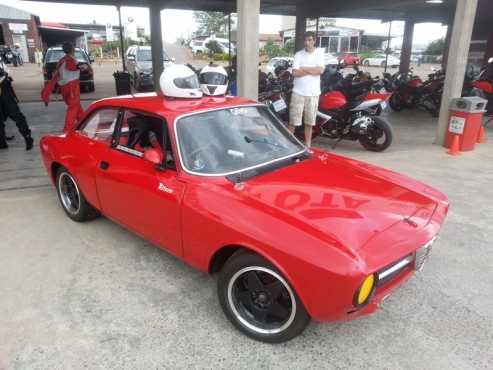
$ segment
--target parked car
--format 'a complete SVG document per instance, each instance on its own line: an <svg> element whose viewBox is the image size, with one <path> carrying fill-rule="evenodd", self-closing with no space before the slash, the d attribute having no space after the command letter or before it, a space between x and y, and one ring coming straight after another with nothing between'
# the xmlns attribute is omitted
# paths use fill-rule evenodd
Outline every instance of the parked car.
<svg viewBox="0 0 493 370"><path fill-rule="evenodd" d="M126 58L126 65L131 77L131 81L135 89L139 91L153 88L154 83L152 65L152 52L150 46L131 46L127 49ZM174 59L169 57L166 52L163 51L164 67L174 63Z"/></svg>
<svg viewBox="0 0 493 370"><path fill-rule="evenodd" d="M193 53L196 54L200 54L205 52L204 40L192 40L190 43L190 47Z"/></svg>
<svg viewBox="0 0 493 370"><path fill-rule="evenodd" d="M204 48L203 52L208 52L207 45L210 41L216 41L222 53L229 53L229 48L231 48L231 53L235 55L236 49L233 43L230 43L228 39L224 38L215 38L209 37L204 40L203 44L203 48Z"/></svg>
<svg viewBox="0 0 493 370"><path fill-rule="evenodd" d="M88 69L80 71L80 83L81 91L91 92L95 91L94 74L91 64L94 60L90 57L86 51L80 48L75 48L74 53L74 57L79 64L88 64ZM43 76L45 85L50 81L59 61L65 54L61 47L50 47L45 53L43 59Z"/></svg>
<svg viewBox="0 0 493 370"><path fill-rule="evenodd" d="M370 58L365 58L362 63L363 65L368 66L376 66L385 67L386 61L386 55L384 54L379 54L375 56ZM394 68L394 67L398 67L400 64L400 59L399 59L394 56L389 54L387 62L387 66Z"/></svg>
<svg viewBox="0 0 493 370"><path fill-rule="evenodd" d="M428 256L448 211L447 197L430 186L382 168L302 145L264 105L238 97L183 99L167 99L155 94L100 100L90 105L80 123L67 133L42 137L40 143L43 161L66 215L76 222L87 221L101 214L131 230L205 273L218 274L218 298L226 317L243 333L255 339L267 342L285 342L301 333L311 319L319 321L345 321L377 311L380 302L419 271ZM195 301L196 297L185 292L190 305L200 309L203 302Z"/></svg>
<svg viewBox="0 0 493 370"><path fill-rule="evenodd" d="M352 65L356 64L356 65L360 63L360 59L358 55L356 54L346 53L344 54L339 54L337 58L339 63L342 63L349 66Z"/></svg>
<svg viewBox="0 0 493 370"><path fill-rule="evenodd" d="M292 66L294 58L292 57L275 57L271 59L270 59L267 65L266 64L265 72L269 78L275 76L275 69L278 67L283 67L281 68L288 70L291 74L292 72Z"/></svg>

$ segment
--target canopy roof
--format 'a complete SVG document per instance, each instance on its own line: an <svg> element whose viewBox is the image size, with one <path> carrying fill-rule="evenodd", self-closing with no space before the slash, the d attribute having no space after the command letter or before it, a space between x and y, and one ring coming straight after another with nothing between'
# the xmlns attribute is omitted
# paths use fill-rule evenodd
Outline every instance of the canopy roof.
<svg viewBox="0 0 493 370"><path fill-rule="evenodd" d="M448 17L453 14L456 0L446 0L441 4L430 4L422 0L261 0L261 14L296 15L297 3L307 16L317 16L340 17L386 19L397 20L411 18L421 21L447 21ZM117 1L107 0L50 0L54 2L93 5L106 5L137 6L148 7L150 3L159 3L164 9L181 9L231 12L236 12L236 0L121 0ZM482 3L488 3L488 0L481 0ZM46 0L33 0L37 2ZM480 9L477 14L482 14Z"/></svg>

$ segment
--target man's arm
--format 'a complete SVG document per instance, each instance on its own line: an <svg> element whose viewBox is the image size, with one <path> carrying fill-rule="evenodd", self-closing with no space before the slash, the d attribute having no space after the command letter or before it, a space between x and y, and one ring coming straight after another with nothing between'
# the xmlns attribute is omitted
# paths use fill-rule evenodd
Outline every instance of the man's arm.
<svg viewBox="0 0 493 370"><path fill-rule="evenodd" d="M302 67L300 68L304 75L320 75L323 73L324 69L324 68L316 66L317 67Z"/></svg>
<svg viewBox="0 0 493 370"><path fill-rule="evenodd" d="M294 77L302 77L307 75L309 74L305 71L304 70L305 67L300 67L296 69L293 69L292 73Z"/></svg>

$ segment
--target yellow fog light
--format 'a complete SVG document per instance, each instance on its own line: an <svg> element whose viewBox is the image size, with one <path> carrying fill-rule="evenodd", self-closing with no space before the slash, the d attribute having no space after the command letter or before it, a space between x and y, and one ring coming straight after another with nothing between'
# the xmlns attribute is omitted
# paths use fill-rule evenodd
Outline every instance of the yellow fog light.
<svg viewBox="0 0 493 370"><path fill-rule="evenodd" d="M375 285L375 277L372 273L371 275L367 276L356 293L355 297L354 302L356 306L360 306L365 304L371 296L373 292Z"/></svg>

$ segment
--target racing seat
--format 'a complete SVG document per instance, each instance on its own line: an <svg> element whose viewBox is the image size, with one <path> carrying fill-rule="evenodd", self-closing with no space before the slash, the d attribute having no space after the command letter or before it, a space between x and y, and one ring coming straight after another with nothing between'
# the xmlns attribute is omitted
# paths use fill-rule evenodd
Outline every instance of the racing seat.
<svg viewBox="0 0 493 370"><path fill-rule="evenodd" d="M148 140L148 128L146 120L142 117L138 116L128 118L127 122L129 127L129 132L127 144L126 146L129 148L134 149L137 144L143 141Z"/></svg>

